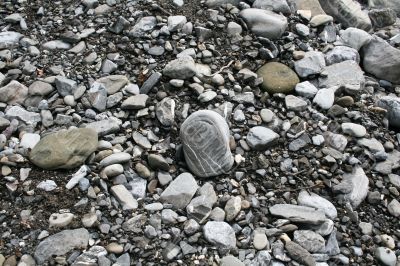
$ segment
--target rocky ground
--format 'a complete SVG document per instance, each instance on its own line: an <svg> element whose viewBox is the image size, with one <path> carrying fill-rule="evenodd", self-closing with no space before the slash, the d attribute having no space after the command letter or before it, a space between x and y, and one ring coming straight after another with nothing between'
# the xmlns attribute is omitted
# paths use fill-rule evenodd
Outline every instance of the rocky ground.
<svg viewBox="0 0 400 266"><path fill-rule="evenodd" d="M400 266L400 19L400 5L397 0L339 1L321 0L153 0L2 0L0 7L0 265L120 265L257 265L377 265Z"/></svg>

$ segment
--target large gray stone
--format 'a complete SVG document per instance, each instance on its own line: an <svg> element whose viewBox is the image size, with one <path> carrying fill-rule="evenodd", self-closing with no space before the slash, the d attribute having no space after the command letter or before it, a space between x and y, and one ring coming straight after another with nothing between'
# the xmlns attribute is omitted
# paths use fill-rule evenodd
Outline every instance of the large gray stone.
<svg viewBox="0 0 400 266"><path fill-rule="evenodd" d="M361 10L361 5L357 1L351 0L338 0L334 1L330 0L319 0L322 7L326 13L334 17L336 21L342 24L345 28L350 27L354 27L368 31L372 28L371 21L367 13L366 13Z"/></svg>
<svg viewBox="0 0 400 266"><path fill-rule="evenodd" d="M221 259L220 266L245 266L245 264L235 257L231 255L227 255L229 256L226 256Z"/></svg>
<svg viewBox="0 0 400 266"><path fill-rule="evenodd" d="M172 181L169 185L163 192L159 198L163 201L172 204L175 209L184 209L190 202L192 198L196 192L198 188L196 181L193 176L189 173L182 173Z"/></svg>
<svg viewBox="0 0 400 266"><path fill-rule="evenodd" d="M275 13L273 11L254 8L248 8L250 9L245 9L240 12L240 16L244 19L248 27L255 35L273 40L275 39L279 39L282 35L286 29L288 24L286 17Z"/></svg>
<svg viewBox="0 0 400 266"><path fill-rule="evenodd" d="M368 193L369 187L369 181L363 170L360 166L356 166L351 173L347 173L343 175L343 179L341 183L333 187L334 192L344 194L344 198L349 201L354 209L358 207L362 203L366 197Z"/></svg>
<svg viewBox="0 0 400 266"><path fill-rule="evenodd" d="M203 230L204 237L205 237L207 241L216 246L224 250L230 250L235 248L236 246L236 238L235 233L233 229L228 223L224 222L209 221L204 225Z"/></svg>
<svg viewBox="0 0 400 266"><path fill-rule="evenodd" d="M22 84L15 80L13 80L5 86L0 88L0 102L6 103L11 105L12 104L19 103L17 104L22 104L26 98L28 94L28 88Z"/></svg>
<svg viewBox="0 0 400 266"><path fill-rule="evenodd" d="M400 50L393 47L382 39L376 37L363 47L361 52L363 60L363 64L365 71L377 77L378 78L387 80L396 84L400 84Z"/></svg>
<svg viewBox="0 0 400 266"><path fill-rule="evenodd" d="M321 76L319 79L319 86L323 88L328 88L337 87L344 88L348 94L356 94L362 91L364 87L365 83L365 78L362 70L359 66L358 63L352 60L345 61L327 66L321 74Z"/></svg>
<svg viewBox="0 0 400 266"><path fill-rule="evenodd" d="M281 217L289 220L296 223L314 224L315 225L322 224L326 220L325 213L315 208L303 206L288 204L276 204L269 208L271 215Z"/></svg>
<svg viewBox="0 0 400 266"><path fill-rule="evenodd" d="M78 229L70 230L65 230L50 236L41 242L40 242L35 251L34 256L38 265L42 265L49 259L54 255L59 256L64 255L69 252L75 249L83 249L87 247L89 240L89 232L83 228Z"/></svg>
<svg viewBox="0 0 400 266"><path fill-rule="evenodd" d="M202 110L194 113L187 118L181 126L180 137L183 145L183 149L186 162L189 168L196 176L203 177L207 177L219 175L225 173L230 170L233 164L233 157L230 150L229 141L230 135L229 128L225 120L218 113L207 110Z"/></svg>
<svg viewBox="0 0 400 266"><path fill-rule="evenodd" d="M46 136L39 141L31 151L29 156L31 161L38 166L45 169L69 169L77 167L83 163L91 153L92 153L97 149L98 141L97 133L93 130L84 128L85 129L79 129L63 130Z"/></svg>
<svg viewBox="0 0 400 266"><path fill-rule="evenodd" d="M189 56L184 56L169 62L164 68L163 73L163 75L165 75L173 79L187 79L193 77L196 73L196 66L193 58Z"/></svg>
<svg viewBox="0 0 400 266"><path fill-rule="evenodd" d="M304 58L301 59L295 62L294 66L296 71L299 76L304 78L310 76L308 75L313 75L318 74L324 69L325 65L325 59L323 53L316 51L310 51L305 54Z"/></svg>
<svg viewBox="0 0 400 266"><path fill-rule="evenodd" d="M247 135L247 142L250 147L251 148L255 150L265 150L275 144L279 138L279 135L270 129L262 126L257 126L250 129Z"/></svg>
<svg viewBox="0 0 400 266"><path fill-rule="evenodd" d="M134 198L131 192L123 185L116 185L111 187L111 193L115 196L122 206L123 208L123 210L133 210L137 208L138 206L138 202Z"/></svg>

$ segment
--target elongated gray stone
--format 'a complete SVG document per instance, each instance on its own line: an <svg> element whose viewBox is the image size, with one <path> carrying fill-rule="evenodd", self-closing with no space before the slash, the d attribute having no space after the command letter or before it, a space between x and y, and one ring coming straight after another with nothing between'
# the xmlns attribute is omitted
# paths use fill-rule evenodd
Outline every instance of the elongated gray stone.
<svg viewBox="0 0 400 266"><path fill-rule="evenodd" d="M314 193L303 190L303 191L300 192L297 200L300 205L315 208L324 212L327 217L331 219L335 219L337 216L337 211L334 205L329 201Z"/></svg>
<svg viewBox="0 0 400 266"><path fill-rule="evenodd" d="M274 216L282 217L291 221L299 223L316 224L315 225L323 223L326 219L324 212L314 208L303 206L288 204L276 204L269 208L270 213Z"/></svg>
<svg viewBox="0 0 400 266"><path fill-rule="evenodd" d="M180 133L180 137L182 141L184 154L186 162L189 168L196 176L203 177L209 177L222 174L230 170L233 164L233 157L230 150L229 143L229 136L230 138L229 128L225 120L218 113L207 110L202 110L194 113L185 120L181 127Z"/></svg>
<svg viewBox="0 0 400 266"><path fill-rule="evenodd" d="M72 230L65 230L51 236L40 242L36 249L34 256L38 265L43 265L45 261L46 261L54 255L64 255L74 249L79 249L86 248L88 244L89 240L89 232L83 228Z"/></svg>

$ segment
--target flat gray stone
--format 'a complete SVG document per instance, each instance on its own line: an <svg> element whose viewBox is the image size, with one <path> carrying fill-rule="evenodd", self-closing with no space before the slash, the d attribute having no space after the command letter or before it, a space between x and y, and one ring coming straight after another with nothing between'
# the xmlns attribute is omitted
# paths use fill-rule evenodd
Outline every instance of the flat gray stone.
<svg viewBox="0 0 400 266"><path fill-rule="evenodd" d="M269 208L271 215L281 217L289 220L296 223L300 223L311 224L315 225L322 224L326 219L324 212L314 208L303 206L288 204L276 204Z"/></svg>
<svg viewBox="0 0 400 266"><path fill-rule="evenodd" d="M279 135L270 129L265 127L259 126L257 126L250 129L247 135L247 142L250 147L251 148L255 150L265 150L275 144L278 139L279 139Z"/></svg>
<svg viewBox="0 0 400 266"><path fill-rule="evenodd" d="M273 11L277 13L282 13L286 15L288 15L292 12L291 11L286 1L287 0L257 0L253 3L252 7L255 8Z"/></svg>
<svg viewBox="0 0 400 266"><path fill-rule="evenodd" d="M50 258L55 255L59 256L64 255L72 250L77 249L83 249L87 247L89 240L89 231L83 228L78 229L70 230L65 230L50 236L41 242L40 242L35 251L34 255L36 262L40 265L44 264Z"/></svg>
<svg viewBox="0 0 400 266"><path fill-rule="evenodd" d="M124 86L128 84L128 82L129 82L127 77L123 75L112 75L104 77L103 77L96 80L95 82L102 84L103 84L106 90L108 95L114 94L121 90Z"/></svg>
<svg viewBox="0 0 400 266"><path fill-rule="evenodd" d="M176 105L175 100L169 97L166 97L156 105L156 115L158 119L162 125L168 127L172 126L175 120L175 107Z"/></svg>
<svg viewBox="0 0 400 266"><path fill-rule="evenodd" d="M123 185L114 185L116 186L112 186L110 190L111 192L117 199L119 201L123 208L123 210L133 210L137 208L138 207L138 203L128 189Z"/></svg>
<svg viewBox="0 0 400 266"><path fill-rule="evenodd" d="M358 28L350 27L345 30L340 32L340 36L342 41L344 45L351 47L358 51L366 44L371 41L373 37L367 32Z"/></svg>
<svg viewBox="0 0 400 266"><path fill-rule="evenodd" d="M225 173L230 170L233 164L233 157L230 150L229 141L230 135L229 128L225 120L218 113L207 110L200 110L190 115L181 126L180 133L180 137L183 145L183 149L186 162L189 168L196 176L203 177L210 177Z"/></svg>
<svg viewBox="0 0 400 266"><path fill-rule="evenodd" d="M223 257L219 265L222 266L244 266L246 265L237 258L231 255L229 255L224 257Z"/></svg>
<svg viewBox="0 0 400 266"><path fill-rule="evenodd" d="M163 192L160 197L161 201L166 202L172 204L174 209L184 209L190 202L192 198L196 192L198 188L196 181L193 176L189 173L182 173L172 181L169 185Z"/></svg>
<svg viewBox="0 0 400 266"><path fill-rule="evenodd" d="M123 123L118 119L113 117L111 118L93 122L86 124L86 128L91 128L95 130L98 134L100 136L102 136L119 131L120 127L120 125Z"/></svg>

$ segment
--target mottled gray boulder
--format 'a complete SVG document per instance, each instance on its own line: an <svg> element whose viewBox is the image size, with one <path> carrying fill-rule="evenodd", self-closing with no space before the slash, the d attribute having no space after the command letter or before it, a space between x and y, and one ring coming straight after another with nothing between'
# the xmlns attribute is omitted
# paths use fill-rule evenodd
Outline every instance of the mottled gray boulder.
<svg viewBox="0 0 400 266"><path fill-rule="evenodd" d="M371 21L367 13L363 12L360 5L357 1L351 0L338 0L334 1L330 0L319 0L322 7L326 13L334 17L336 21L342 24L344 28L350 27L354 27L368 31L372 28Z"/></svg>
<svg viewBox="0 0 400 266"><path fill-rule="evenodd" d="M309 230L297 230L294 232L294 236L293 241L294 241L311 253L324 253L325 249L325 241L323 237L313 231Z"/></svg>
<svg viewBox="0 0 400 266"><path fill-rule="evenodd" d="M262 126L257 126L250 129L247 135L247 142L250 147L251 148L255 150L264 150L270 147L276 143L279 138L279 135L270 129Z"/></svg>
<svg viewBox="0 0 400 266"><path fill-rule="evenodd" d="M183 145L183 149L186 162L189 168L196 176L203 177L209 177L219 175L225 173L230 170L233 164L233 157L230 150L229 141L230 135L229 128L225 120L218 113L207 110L200 110L190 115L183 123L180 130L180 137Z"/></svg>
<svg viewBox="0 0 400 266"><path fill-rule="evenodd" d="M196 73L196 65L193 58L189 56L185 56L174 60L168 63L165 67L163 71L163 75L167 76L173 79L187 79L193 77Z"/></svg>
<svg viewBox="0 0 400 266"><path fill-rule="evenodd" d="M28 93L28 88L24 85L20 83L17 81L13 80L5 86L0 88L0 102L1 102L9 104L16 104L14 103L22 104L27 97Z"/></svg>
<svg viewBox="0 0 400 266"><path fill-rule="evenodd" d="M387 110L387 115L390 125L400 128L400 99L399 97L390 96L386 96L379 98L376 105Z"/></svg>
<svg viewBox="0 0 400 266"><path fill-rule="evenodd" d="M332 50L328 52L325 56L326 65L330 65L342 62L348 60L352 60L358 63L360 62L360 58L359 54L357 50L353 48L345 46L335 46Z"/></svg>
<svg viewBox="0 0 400 266"><path fill-rule="evenodd" d="M363 170L360 166L356 166L351 173L347 173L343 175L343 179L341 183L333 187L333 191L337 193L344 194L344 198L349 201L354 209L358 207L362 203L366 197L368 193L369 187L369 181Z"/></svg>
<svg viewBox="0 0 400 266"><path fill-rule="evenodd" d="M286 15L290 15L291 11L286 1L287 0L257 0L253 3L252 7L255 8L273 11L277 13L282 13Z"/></svg>
<svg viewBox="0 0 400 266"><path fill-rule="evenodd" d="M364 67L365 71L377 77L378 78L387 80L396 84L400 84L400 50L393 47L388 43L384 40L376 37L363 47L361 52L363 60L362 62Z"/></svg>
<svg viewBox="0 0 400 266"><path fill-rule="evenodd" d="M267 38L272 40L280 38L286 29L288 24L286 17L275 13L273 11L254 8L248 8L250 9L245 9L240 12L240 16L244 19L248 27L254 34L258 36Z"/></svg>
<svg viewBox="0 0 400 266"><path fill-rule="evenodd" d="M205 237L207 241L223 250L230 250L235 248L236 246L236 238L235 233L233 229L229 224L225 222L221 222L209 221L204 225L203 230L204 237Z"/></svg>
<svg viewBox="0 0 400 266"><path fill-rule="evenodd" d="M77 129L63 130L46 136L37 143L30 153L29 157L32 162L39 167L46 169L69 169L74 168L82 164L87 158L87 157L97 149L98 141L97 133L91 129L84 128L82 129Z"/></svg>
<svg viewBox="0 0 400 266"><path fill-rule="evenodd" d="M0 32L0 50L5 49L12 48L10 47L15 47L19 46L19 41L23 36L23 35L17 32L10 31L6 31L4 32Z"/></svg>
<svg viewBox="0 0 400 266"><path fill-rule="evenodd" d="M41 242L40 242L35 251L34 256L38 265L42 265L49 259L54 256L61 256L75 249L83 249L87 247L89 240L89 232L83 228L71 230L65 230L50 236Z"/></svg>
<svg viewBox="0 0 400 266"><path fill-rule="evenodd" d="M183 173L175 178L163 192L159 198L163 201L172 204L175 209L184 209L190 202L192 198L196 192L198 188L196 181L193 176L189 173Z"/></svg>
<svg viewBox="0 0 400 266"><path fill-rule="evenodd" d="M327 217L333 220L337 217L337 211L335 207L331 202L320 196L312 192L308 192L303 190L299 194L297 200L299 205L315 208L319 210L324 212Z"/></svg>
<svg viewBox="0 0 400 266"><path fill-rule="evenodd" d="M326 220L325 213L317 209L309 207L289 204L276 204L269 208L271 215L281 217L289 220L296 223L314 224L315 225L322 224Z"/></svg>

